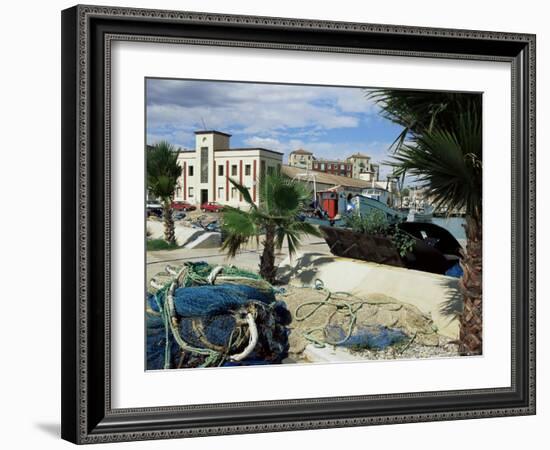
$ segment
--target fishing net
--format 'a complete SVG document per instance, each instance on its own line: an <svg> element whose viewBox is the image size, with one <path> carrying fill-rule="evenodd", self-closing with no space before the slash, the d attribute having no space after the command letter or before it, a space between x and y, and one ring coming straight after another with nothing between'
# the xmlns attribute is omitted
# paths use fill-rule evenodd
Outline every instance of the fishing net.
<svg viewBox="0 0 550 450"><path fill-rule="evenodd" d="M147 326L147 366L148 370L188 367L205 367L229 365L272 364L281 362L288 354L288 325L291 319L285 303L275 299L275 289L258 275L230 266L211 266L205 263L187 263L179 270L169 269L165 282L148 293Z"/></svg>
<svg viewBox="0 0 550 450"><path fill-rule="evenodd" d="M407 304L382 294L356 295L345 292L332 292L324 288L321 280L316 280L316 286L289 286L283 297L287 305L293 312L293 320L290 326L290 343L292 356L299 356L308 344L318 347L333 346L345 347L351 350L382 350L394 346L406 348L411 342L430 347L440 346L440 337L431 318L412 305Z"/></svg>
<svg viewBox="0 0 550 450"><path fill-rule="evenodd" d="M326 333L327 341L337 343L337 345L353 349L361 349L362 348L376 350L382 350L390 346L401 343L409 339L408 335L401 329L388 328L380 325L370 326L356 326L352 333L348 336L348 332L342 325L331 325L326 326Z"/></svg>

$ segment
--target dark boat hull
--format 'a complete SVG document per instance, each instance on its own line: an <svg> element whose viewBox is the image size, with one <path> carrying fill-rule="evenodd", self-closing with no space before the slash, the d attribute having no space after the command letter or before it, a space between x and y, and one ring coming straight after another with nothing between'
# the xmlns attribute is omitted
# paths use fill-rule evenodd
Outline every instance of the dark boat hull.
<svg viewBox="0 0 550 450"><path fill-rule="evenodd" d="M393 243L389 238L381 236L376 236L355 232L351 230L343 228L320 226L332 254L339 256L357 259L400 267L406 267Z"/></svg>
<svg viewBox="0 0 550 450"><path fill-rule="evenodd" d="M369 235L342 228L320 226L332 254L338 256L352 258L377 263L440 274L444 274L459 261L461 253L461 246L448 231L434 224L428 223L410 223L406 222L398 225L401 230L409 234L414 240L412 251L401 257L393 242L388 237Z"/></svg>

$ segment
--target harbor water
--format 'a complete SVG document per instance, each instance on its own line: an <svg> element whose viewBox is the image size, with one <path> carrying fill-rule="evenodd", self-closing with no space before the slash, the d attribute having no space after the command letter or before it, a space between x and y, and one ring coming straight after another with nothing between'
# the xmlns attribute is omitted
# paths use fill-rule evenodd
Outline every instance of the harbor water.
<svg viewBox="0 0 550 450"><path fill-rule="evenodd" d="M448 231L458 240L461 245L465 245L464 244L466 240L466 236L464 227L465 223L465 219L460 217L438 218L433 217L430 222L435 224L444 228Z"/></svg>

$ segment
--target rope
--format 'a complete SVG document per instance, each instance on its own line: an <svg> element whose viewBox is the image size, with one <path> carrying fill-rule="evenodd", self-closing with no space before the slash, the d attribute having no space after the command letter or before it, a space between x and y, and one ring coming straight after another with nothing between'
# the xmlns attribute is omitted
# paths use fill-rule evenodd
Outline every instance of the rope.
<svg viewBox="0 0 550 450"><path fill-rule="evenodd" d="M418 332L415 332L413 336L404 347L400 349L399 354L403 354L410 346L413 343L417 336Z"/></svg>
<svg viewBox="0 0 550 450"><path fill-rule="evenodd" d="M316 279L313 289L325 292L325 298L320 301L312 301L300 304L295 310L294 317L296 321L301 322L311 317L323 307L333 307L334 311L329 315L324 325L311 328L303 332L304 338L318 348L323 348L327 345L335 346L343 344L350 339L352 335L357 322L357 312L365 305L395 305L397 302L371 302L366 300L346 301L335 299L335 301L330 300L336 296L344 296L348 298L358 298L348 292L338 291L332 292L324 287L324 283L320 279ZM339 313L344 314L344 317L349 317L349 323L345 337L337 341L330 341L327 335L326 329L331 322L334 316ZM312 310L300 316L300 311L306 306L313 306ZM313 334L322 332L322 338L316 338ZM311 286L302 286L302 288L311 288ZM400 304L396 311L402 308Z"/></svg>
<svg viewBox="0 0 550 450"><path fill-rule="evenodd" d="M176 314L173 297L179 276L186 269L183 267L175 280L172 282L165 295L167 307L170 317L169 324L174 338L182 350L202 355L209 356L219 355L219 352L212 350L195 347L184 341L179 332L179 322Z"/></svg>
<svg viewBox="0 0 550 450"><path fill-rule="evenodd" d="M207 278L208 283L212 285L214 285L215 282L217 277L223 270L223 266L217 266L211 271Z"/></svg>

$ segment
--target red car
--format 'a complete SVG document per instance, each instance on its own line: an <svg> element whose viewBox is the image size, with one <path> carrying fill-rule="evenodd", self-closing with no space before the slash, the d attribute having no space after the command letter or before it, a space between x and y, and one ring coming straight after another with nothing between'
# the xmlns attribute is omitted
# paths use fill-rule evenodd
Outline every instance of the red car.
<svg viewBox="0 0 550 450"><path fill-rule="evenodd" d="M200 209L204 212L219 212L223 210L223 206L217 203L213 202L206 202L208 203L203 203L200 207Z"/></svg>
<svg viewBox="0 0 550 450"><path fill-rule="evenodd" d="M177 211L192 211L196 210L196 206L186 202L172 202L172 206L171 204L172 209L176 210Z"/></svg>

